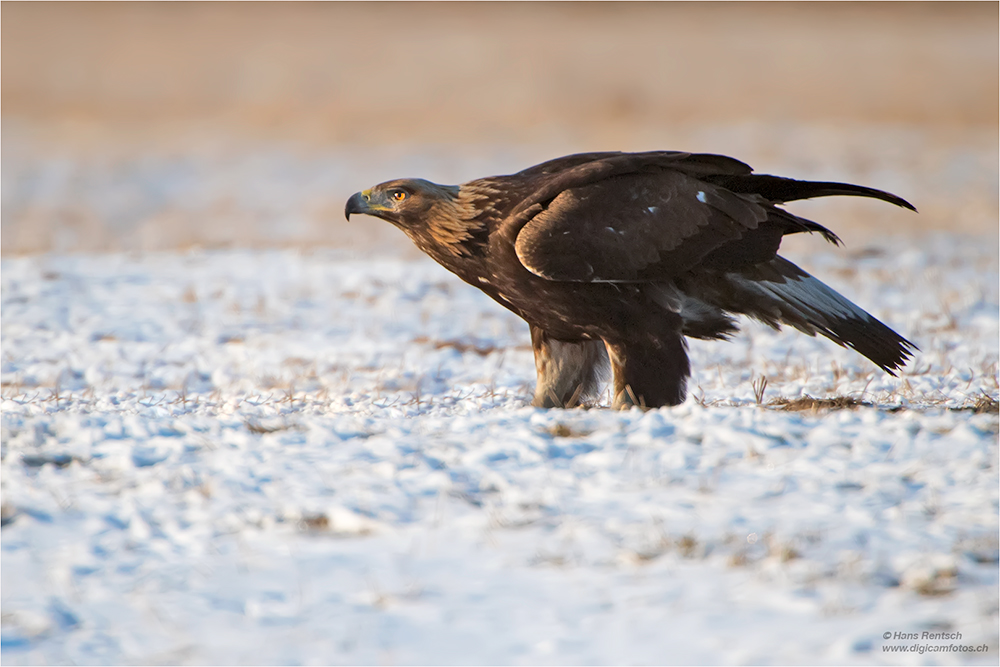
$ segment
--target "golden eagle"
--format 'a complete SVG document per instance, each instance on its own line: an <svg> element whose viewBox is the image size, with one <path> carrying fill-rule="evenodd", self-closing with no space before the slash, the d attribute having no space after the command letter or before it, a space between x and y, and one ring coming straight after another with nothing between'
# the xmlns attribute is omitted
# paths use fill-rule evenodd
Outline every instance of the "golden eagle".
<svg viewBox="0 0 1000 667"><path fill-rule="evenodd" d="M638 153L600 152L571 155L545 162L511 175L482 178L458 186L439 185L419 178L389 181L350 196L344 212L374 215L399 227L424 253L528 322L536 361L537 383L533 404L542 407L570 407L596 394L610 360L614 407L675 405L683 402L690 369L684 338L725 339L738 330L732 314L745 314L778 329L784 323L810 335L820 334L841 345L851 347L893 376L917 347L852 302L776 253L784 235L812 231L839 245L839 238L827 228L778 207L788 201L835 195L869 196L915 211L907 201L886 192L850 184L802 181L754 173L745 163L721 155L660 151Z"/></svg>

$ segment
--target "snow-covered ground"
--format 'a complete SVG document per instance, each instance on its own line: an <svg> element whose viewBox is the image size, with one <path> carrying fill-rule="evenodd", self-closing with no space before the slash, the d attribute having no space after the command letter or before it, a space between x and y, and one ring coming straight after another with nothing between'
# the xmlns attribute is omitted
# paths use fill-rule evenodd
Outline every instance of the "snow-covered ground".
<svg viewBox="0 0 1000 667"><path fill-rule="evenodd" d="M998 265L995 239L940 235L837 250L814 239L812 252L789 256L899 331L922 348L898 380L831 342L749 324L733 343L693 343L690 399L675 409L542 411L528 406L535 374L525 324L428 260L358 259L333 251L233 251L150 254L40 255L2 260L2 655L5 663L478 663L487 664L712 663L997 663L998 647ZM855 409L788 411L774 400L849 395L866 404ZM952 639L922 638L923 633L961 633ZM918 645L923 654L891 652ZM955 653L952 644L985 651Z"/></svg>

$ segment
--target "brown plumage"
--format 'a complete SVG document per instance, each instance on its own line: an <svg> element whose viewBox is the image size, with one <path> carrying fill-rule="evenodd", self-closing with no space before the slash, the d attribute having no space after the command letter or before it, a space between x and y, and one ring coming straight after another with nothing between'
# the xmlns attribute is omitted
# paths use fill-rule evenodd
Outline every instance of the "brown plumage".
<svg viewBox="0 0 1000 667"><path fill-rule="evenodd" d="M569 407L598 393L604 370L610 361L615 407L675 405L683 401L690 371L684 336L724 340L737 329L732 313L750 316L777 328L783 323L854 349L893 375L917 347L851 302L776 253L783 235L812 231L837 244L840 240L829 230L777 207L784 202L822 196L847 195L877 198L915 211L907 201L886 192L848 184L804 181L754 174L746 164L724 156L663 151L643 153L588 153L559 158L510 175L480 179L458 186L443 186L419 179L392 180L350 197L344 212L376 215L401 228L423 252L530 323L538 380L533 404L546 407Z"/></svg>

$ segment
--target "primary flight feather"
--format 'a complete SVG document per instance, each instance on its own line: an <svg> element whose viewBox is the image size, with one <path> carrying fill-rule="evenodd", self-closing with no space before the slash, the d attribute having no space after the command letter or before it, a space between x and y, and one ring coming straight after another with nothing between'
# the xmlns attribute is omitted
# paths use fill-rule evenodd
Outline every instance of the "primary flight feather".
<svg viewBox="0 0 1000 667"><path fill-rule="evenodd" d="M741 161L717 155L661 151L641 153L586 153L554 159L511 175L483 178L457 186L438 185L422 179L392 180L351 196L344 214L369 214L401 228L422 251L529 323L538 379L533 404L542 407L570 407L599 392L604 369L611 363L614 407L676 405L684 400L690 369L684 336L723 340L737 330L732 314L748 315L776 328L785 323L811 335L819 334L859 352L887 372L895 375L917 347L881 322L777 253L783 235L811 231L839 244L834 232L779 207L783 202L832 195L872 197L915 211L908 202L891 194L866 187L830 182L808 182L755 173Z"/></svg>

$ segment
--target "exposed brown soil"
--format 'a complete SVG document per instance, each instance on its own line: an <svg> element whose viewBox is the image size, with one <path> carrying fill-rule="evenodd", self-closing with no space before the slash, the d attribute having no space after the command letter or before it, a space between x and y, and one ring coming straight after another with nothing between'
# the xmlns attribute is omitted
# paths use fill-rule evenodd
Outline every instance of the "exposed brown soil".
<svg viewBox="0 0 1000 667"><path fill-rule="evenodd" d="M85 119L96 124L224 121L275 134L336 142L465 141L518 140L524 128L594 133L605 140L614 140L635 125L775 118L799 121L814 119L997 125L998 115L998 5L994 3L774 3L400 4L392 3L4 3L2 27L2 114Z"/></svg>

